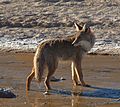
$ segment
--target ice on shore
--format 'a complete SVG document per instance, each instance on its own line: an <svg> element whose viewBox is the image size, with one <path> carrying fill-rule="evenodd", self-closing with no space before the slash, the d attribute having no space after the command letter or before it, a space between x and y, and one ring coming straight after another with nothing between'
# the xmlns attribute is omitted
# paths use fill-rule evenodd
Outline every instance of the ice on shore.
<svg viewBox="0 0 120 107"><path fill-rule="evenodd" d="M36 49L39 43L45 39L43 38L36 37L34 38L18 39L13 38L9 38L6 36L2 37L0 39L0 49L1 51L5 51L10 52L8 51L19 52L35 52ZM96 40L94 47L87 53L98 54L120 54L120 41L118 40L114 41L116 40L106 39L96 39Z"/></svg>
<svg viewBox="0 0 120 107"><path fill-rule="evenodd" d="M42 42L43 38L39 39L34 38L22 39L15 39L2 37L0 40L0 50L7 51L23 52L34 52L37 46L40 42L41 40Z"/></svg>
<svg viewBox="0 0 120 107"><path fill-rule="evenodd" d="M104 54L117 55L118 54L119 56L120 52L120 41L119 40L115 41L110 39L96 39L95 45L94 46L89 52L89 53L98 54Z"/></svg>

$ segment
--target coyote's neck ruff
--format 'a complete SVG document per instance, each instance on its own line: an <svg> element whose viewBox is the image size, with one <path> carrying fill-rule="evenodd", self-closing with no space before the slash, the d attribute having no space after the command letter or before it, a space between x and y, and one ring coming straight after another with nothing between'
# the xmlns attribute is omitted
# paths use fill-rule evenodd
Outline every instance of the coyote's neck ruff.
<svg viewBox="0 0 120 107"><path fill-rule="evenodd" d="M86 52L87 52L93 47L95 40L95 38L93 34L90 29L90 27L86 24L85 24L82 26L77 25L79 24L75 24L76 30L77 28L77 32L75 35L66 37L67 38L55 39L49 39L42 42L41 42L36 51L34 58L34 64L32 73L30 75L27 80L27 89L29 89L29 85L31 80L30 77L34 75L35 75L35 77L39 82L41 81L45 65L46 66L48 67L48 75L45 80L45 83L46 89L51 89L49 82L51 76L52 76L56 69L58 64L58 60L60 59L67 60L71 60L72 62L72 78L75 84L78 84L79 79L80 80L82 84L82 85L86 85L83 79L81 68L81 63L82 55Z"/></svg>

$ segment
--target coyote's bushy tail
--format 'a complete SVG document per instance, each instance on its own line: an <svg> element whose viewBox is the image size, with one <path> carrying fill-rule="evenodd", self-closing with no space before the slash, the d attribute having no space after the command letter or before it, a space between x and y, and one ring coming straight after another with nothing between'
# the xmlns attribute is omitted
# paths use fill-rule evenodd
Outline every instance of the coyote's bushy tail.
<svg viewBox="0 0 120 107"><path fill-rule="evenodd" d="M41 48L37 48L34 58L34 65L35 75L35 79L40 82L41 81L44 69L44 62L45 62L43 54L41 50Z"/></svg>

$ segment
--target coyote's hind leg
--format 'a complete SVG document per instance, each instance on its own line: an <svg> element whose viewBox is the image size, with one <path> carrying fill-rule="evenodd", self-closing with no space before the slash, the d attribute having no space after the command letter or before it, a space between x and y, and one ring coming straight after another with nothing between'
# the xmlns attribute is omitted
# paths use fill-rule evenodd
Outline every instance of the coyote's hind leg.
<svg viewBox="0 0 120 107"><path fill-rule="evenodd" d="M27 76L26 85L26 91L29 91L30 89L30 84L32 80L35 75L34 67L33 66L32 71L28 77Z"/></svg>
<svg viewBox="0 0 120 107"><path fill-rule="evenodd" d="M48 70L48 74L46 78L45 79L44 84L45 82L46 91L51 90L50 81L51 76L53 75L58 65L58 62L56 58L54 59L55 58L51 59L49 63L47 64Z"/></svg>

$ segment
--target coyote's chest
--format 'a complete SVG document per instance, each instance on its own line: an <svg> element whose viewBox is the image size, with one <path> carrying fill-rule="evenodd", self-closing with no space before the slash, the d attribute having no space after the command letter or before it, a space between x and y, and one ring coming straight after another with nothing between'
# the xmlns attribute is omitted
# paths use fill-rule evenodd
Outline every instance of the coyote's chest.
<svg viewBox="0 0 120 107"><path fill-rule="evenodd" d="M82 46L80 47L86 51L86 52L90 51L90 50L92 47L91 43L89 41L83 40L74 45L77 46Z"/></svg>

